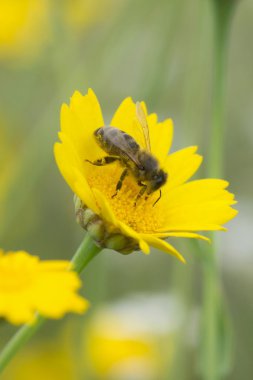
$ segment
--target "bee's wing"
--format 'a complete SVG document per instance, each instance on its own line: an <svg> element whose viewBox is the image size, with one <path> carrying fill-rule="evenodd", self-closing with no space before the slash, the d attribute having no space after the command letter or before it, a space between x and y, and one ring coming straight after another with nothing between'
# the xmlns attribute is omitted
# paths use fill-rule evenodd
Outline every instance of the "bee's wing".
<svg viewBox="0 0 253 380"><path fill-rule="evenodd" d="M120 132L117 136L114 136L114 140L113 144L119 149L121 155L123 155L135 163L138 168L141 168L142 166L140 163L136 154L139 150L140 148L139 146L133 138L129 135L127 135L128 137L126 140L126 134L121 131Z"/></svg>
<svg viewBox="0 0 253 380"><path fill-rule="evenodd" d="M130 152L128 152L124 151L124 154L133 162L134 162L137 167L137 168L142 169L143 167L143 165L141 164L136 156Z"/></svg>
<svg viewBox="0 0 253 380"><path fill-rule="evenodd" d="M136 105L136 113L137 119L142 128L142 131L144 136L146 148L148 152L151 152L151 146L150 141L149 130L147 121L145 113L142 106L140 102L137 102Z"/></svg>

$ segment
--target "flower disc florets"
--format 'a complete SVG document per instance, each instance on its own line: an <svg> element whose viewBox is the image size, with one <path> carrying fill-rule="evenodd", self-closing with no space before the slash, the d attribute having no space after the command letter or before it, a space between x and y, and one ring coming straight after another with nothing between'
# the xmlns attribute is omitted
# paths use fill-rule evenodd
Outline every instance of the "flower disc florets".
<svg viewBox="0 0 253 380"><path fill-rule="evenodd" d="M202 157L196 153L197 147L189 147L169 154L173 135L173 123L171 118L159 123L156 114L148 114L145 103L141 103L149 131L151 151L163 172L168 174L167 180L161 189L162 195L158 203L159 190L154 192L147 197L142 195L136 203L136 198L140 191L140 184L133 175L127 175L122 182L122 186L115 196L115 190L124 169L122 162L116 161L106 166L97 166L90 164L109 155L98 145L94 137L94 132L105 125L98 100L91 89L84 97L78 92L74 93L69 106L63 104L61 114L61 131L59 135L61 143L55 143L55 155L58 166L63 176L81 203L77 207L77 215L78 219L100 245L112 248L125 253L137 248L141 249L145 253L149 253L151 246L160 249L173 255L184 262L184 259L178 251L164 239L170 237L183 237L209 240L195 231L224 230L222 225L234 217L238 212L231 207L235 202L233 194L229 193L226 189L228 182L217 179L206 179L186 182L196 172L202 161ZM136 105L131 98L126 98L119 107L109 125L123 131L133 138L142 150L146 149L144 136L141 132L140 123L136 113ZM118 248L113 244L118 238Z"/></svg>

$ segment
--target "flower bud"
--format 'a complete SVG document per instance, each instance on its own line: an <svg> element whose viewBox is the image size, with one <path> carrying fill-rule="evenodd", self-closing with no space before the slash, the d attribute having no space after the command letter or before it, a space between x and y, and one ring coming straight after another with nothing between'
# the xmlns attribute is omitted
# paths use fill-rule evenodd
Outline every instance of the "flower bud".
<svg viewBox="0 0 253 380"><path fill-rule="evenodd" d="M77 196L75 196L74 199L76 219L77 223L84 229L88 232L98 245L104 248L112 249L117 251L123 254L129 254L135 250L139 249L137 242L133 239L126 236L121 233L121 231L114 228L110 225L98 215L94 213L91 209L87 208Z"/></svg>

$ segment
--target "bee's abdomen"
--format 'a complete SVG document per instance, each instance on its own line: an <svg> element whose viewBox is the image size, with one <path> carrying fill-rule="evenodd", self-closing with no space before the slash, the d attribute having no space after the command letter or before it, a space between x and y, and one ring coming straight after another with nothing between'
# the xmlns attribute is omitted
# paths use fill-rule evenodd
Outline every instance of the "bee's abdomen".
<svg viewBox="0 0 253 380"><path fill-rule="evenodd" d="M124 132L122 132L123 136L125 140L129 146L129 147L132 151L136 151L139 150L140 147L139 146L136 142L131 136Z"/></svg>
<svg viewBox="0 0 253 380"><path fill-rule="evenodd" d="M139 150L139 146L133 138L125 132L114 127L109 126L105 126L98 129L93 133L95 137L97 142L103 150L109 154L114 155L122 155L123 152L129 150L134 153Z"/></svg>

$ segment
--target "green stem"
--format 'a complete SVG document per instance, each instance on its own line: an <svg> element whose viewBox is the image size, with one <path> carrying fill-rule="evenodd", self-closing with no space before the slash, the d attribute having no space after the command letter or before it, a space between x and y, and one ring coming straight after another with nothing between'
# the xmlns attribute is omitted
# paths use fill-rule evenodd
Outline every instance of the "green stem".
<svg viewBox="0 0 253 380"><path fill-rule="evenodd" d="M7 365L19 350L21 348L25 345L28 341L39 329L42 326L46 319L41 316L37 316L35 322L31 325L26 325L22 326L7 344L4 348L0 355L0 373L4 370Z"/></svg>
<svg viewBox="0 0 253 380"><path fill-rule="evenodd" d="M210 140L211 140L209 153L208 166L208 175L212 177L221 177L223 170L223 159L224 137L224 129L225 125L224 121L225 99L225 88L226 80L228 40L229 35L232 12L234 8L235 0L211 0L213 5L214 27L214 54L213 67L214 71L213 84L212 118L211 123L212 123Z"/></svg>
<svg viewBox="0 0 253 380"><path fill-rule="evenodd" d="M226 68L228 41L232 11L235 0L212 0L214 21L214 68L213 91L211 139L208 164L208 177L221 177L223 170L224 127L225 94ZM218 380L222 378L221 365L219 333L219 316L223 302L220 290L219 275L216 253L217 251L217 242L213 239L213 245L207 250L203 265L204 284L203 285L203 321L202 372L205 380Z"/></svg>
<svg viewBox="0 0 253 380"><path fill-rule="evenodd" d="M0 355L0 374L15 355L30 339L40 328L46 320L42 315L38 315L33 323L22 326L18 331L11 339L3 349ZM71 268L79 274L82 272L82 271L88 264L101 250L101 248L97 247L91 237L87 233L86 236L74 255L71 261L72 265Z"/></svg>
<svg viewBox="0 0 253 380"><path fill-rule="evenodd" d="M205 253L206 257L203 263L203 275L204 279L203 290L203 328L202 365L202 372L205 380L215 380L219 379L219 354L218 356L219 349L217 315L218 301L219 303L218 288L219 284L218 271L214 249L210 247Z"/></svg>
<svg viewBox="0 0 253 380"><path fill-rule="evenodd" d="M71 261L72 265L72 270L73 270L79 274L83 271L83 270L88 264L101 250L101 248L96 245L95 245L94 241L87 232L85 236L85 237L81 244L74 255Z"/></svg>

